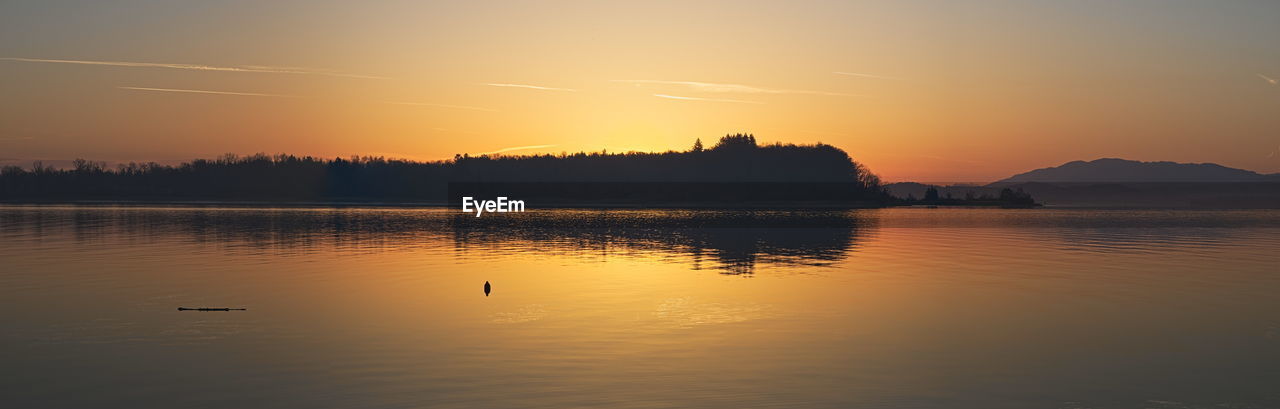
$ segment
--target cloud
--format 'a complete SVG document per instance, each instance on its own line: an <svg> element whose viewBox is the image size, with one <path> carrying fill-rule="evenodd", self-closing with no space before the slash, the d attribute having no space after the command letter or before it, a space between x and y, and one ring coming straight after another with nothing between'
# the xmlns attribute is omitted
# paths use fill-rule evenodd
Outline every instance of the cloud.
<svg viewBox="0 0 1280 409"><path fill-rule="evenodd" d="M391 104L420 106L435 107L457 109L472 110L490 112L500 112L497 110L488 108L469 106L427 103L411 102L390 101L383 101L383 103Z"/></svg>
<svg viewBox="0 0 1280 409"><path fill-rule="evenodd" d="M693 97L678 96L663 94L653 94L655 97L678 100L693 101L722 102L729 103L763 104L763 102L726 99L703 98Z"/></svg>
<svg viewBox="0 0 1280 409"><path fill-rule="evenodd" d="M511 147L500 149L495 151L478 153L482 155L494 154L518 150L537 149L553 147L558 145L531 145L529 146L525 146Z"/></svg>
<svg viewBox="0 0 1280 409"><path fill-rule="evenodd" d="M181 93L213 94L222 95L253 96L272 97L295 98L303 98L303 96L275 94L240 92L222 91L202 90L180 89L154 88L142 87L136 87L120 86L119 89L143 91L168 92Z"/></svg>
<svg viewBox="0 0 1280 409"><path fill-rule="evenodd" d="M373 79L388 79L383 77L345 73L330 70L295 67L279 67L252 65L238 66L215 66L195 64L115 61L75 60L53 59L45 59L10 57L0 57L0 60L41 63L53 63L87 65L151 68L160 68L205 71L232 72L289 74L318 75L341 77Z"/></svg>
<svg viewBox="0 0 1280 409"><path fill-rule="evenodd" d="M474 135L481 135L481 133L471 131L457 130L439 127L434 127L433 130L440 132L446 132L459 134Z"/></svg>
<svg viewBox="0 0 1280 409"><path fill-rule="evenodd" d="M497 87L505 87L522 88L539 90L554 91L560 91L575 92L578 90L572 89L540 86L523 84L495 83L487 83L482 85Z"/></svg>
<svg viewBox="0 0 1280 409"><path fill-rule="evenodd" d="M945 157L933 155L920 155L915 158L921 158L933 160L960 163L974 165L980 165L984 162L979 161Z"/></svg>
<svg viewBox="0 0 1280 409"><path fill-rule="evenodd" d="M1280 81L1279 83L1278 80L1270 78L1262 74L1257 74L1258 76L1266 81L1271 85L1280 85Z"/></svg>
<svg viewBox="0 0 1280 409"><path fill-rule="evenodd" d="M834 74L867 78L883 79L890 80L900 80L903 78L888 76L876 75L863 73L845 72L838 72L833 72Z"/></svg>
<svg viewBox="0 0 1280 409"><path fill-rule="evenodd" d="M642 80L610 80L611 82L628 83L639 85L644 84L675 85L687 87L695 91L706 92L729 93L768 94L801 94L835 96L857 96L853 94L806 90L776 89L764 88L738 84L713 83L690 81Z"/></svg>

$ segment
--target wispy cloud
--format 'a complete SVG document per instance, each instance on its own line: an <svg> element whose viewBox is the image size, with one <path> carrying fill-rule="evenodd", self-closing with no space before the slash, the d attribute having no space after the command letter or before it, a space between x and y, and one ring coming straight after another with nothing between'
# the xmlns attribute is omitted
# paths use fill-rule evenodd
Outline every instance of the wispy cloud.
<svg viewBox="0 0 1280 409"><path fill-rule="evenodd" d="M143 87L138 87L120 86L119 89L142 91L182 93L210 94L223 95L249 96L272 97L295 98L303 98L303 96L276 94L241 92L204 90L182 89L155 88Z"/></svg>
<svg viewBox="0 0 1280 409"><path fill-rule="evenodd" d="M700 98L696 97L677 96L664 94L653 94L653 96L661 98L677 100L694 101L720 102L731 103L763 104L763 102L726 99Z"/></svg>
<svg viewBox="0 0 1280 409"><path fill-rule="evenodd" d="M470 110L490 112L499 112L498 110L494 109L479 107L458 105L440 104L430 103L412 102L390 101L381 101L384 103L390 104L405 105L420 106L446 108Z"/></svg>
<svg viewBox="0 0 1280 409"><path fill-rule="evenodd" d="M705 92L728 93L769 94L801 94L835 96L856 96L851 94L820 91L764 88L739 84L715 83L688 81L644 80L610 80L611 82L628 83L637 85L650 84L683 86L695 91Z"/></svg>
<svg viewBox="0 0 1280 409"><path fill-rule="evenodd" d="M1263 79L1269 83L1271 85L1280 85L1280 82L1277 81L1279 80L1273 79L1262 74L1257 74L1257 76Z"/></svg>
<svg viewBox="0 0 1280 409"><path fill-rule="evenodd" d="M433 130L440 132L444 132L460 134L471 135L481 135L481 133L477 132L461 130L457 130L439 127L434 127Z"/></svg>
<svg viewBox="0 0 1280 409"><path fill-rule="evenodd" d="M500 149L495 151L478 153L481 155L484 155L502 153L506 152L519 150L538 149L554 147L558 145L530 145L528 146L523 146L511 147Z"/></svg>
<svg viewBox="0 0 1280 409"><path fill-rule="evenodd" d="M921 158L939 161L959 163L973 165L980 165L984 162L979 161L948 157L945 157L933 155L920 155L915 158Z"/></svg>
<svg viewBox="0 0 1280 409"><path fill-rule="evenodd" d="M497 87L505 87L520 88L551 91L558 91L575 92L578 90L572 89L541 86L524 84L496 83L487 83L482 85Z"/></svg>
<svg viewBox="0 0 1280 409"><path fill-rule="evenodd" d="M148 68L161 68L187 70L228 72L263 73L317 75L371 79L388 79L384 77L346 73L329 70L297 67L280 67L253 65L235 66L217 66L197 64L112 61L46 59L11 57L0 57L0 60L24 62L110 66Z"/></svg>
<svg viewBox="0 0 1280 409"><path fill-rule="evenodd" d="M898 77L878 75L862 73L849 72L845 72L838 71L832 73L834 74L848 76L853 76L857 77L870 78L892 80L901 80L902 78Z"/></svg>

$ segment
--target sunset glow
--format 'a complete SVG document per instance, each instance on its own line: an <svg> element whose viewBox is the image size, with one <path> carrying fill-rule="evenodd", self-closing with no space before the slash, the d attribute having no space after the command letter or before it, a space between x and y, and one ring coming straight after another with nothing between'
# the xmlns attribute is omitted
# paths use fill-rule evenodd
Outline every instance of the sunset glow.
<svg viewBox="0 0 1280 409"><path fill-rule="evenodd" d="M990 181L1031 169L1102 157L1215 163L1266 173L1279 172L1280 92L1272 78L1280 77L1279 3L1139 2L1117 3L1039 2L851 2L847 3L723 2L493 2L443 5L411 2L307 2L161 3L129 8L111 2L55 7L39 1L5 6L0 22L0 165L74 160L175 162L227 153L284 153L330 157L373 155L424 160L448 159L459 153L533 154L586 151L681 150L730 132L754 132L762 142L825 143L840 147L889 181Z"/></svg>

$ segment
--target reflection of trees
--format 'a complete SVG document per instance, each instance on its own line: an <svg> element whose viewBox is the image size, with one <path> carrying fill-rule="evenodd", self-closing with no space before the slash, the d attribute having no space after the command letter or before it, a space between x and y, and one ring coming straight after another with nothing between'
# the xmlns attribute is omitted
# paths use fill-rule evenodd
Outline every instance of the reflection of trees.
<svg viewBox="0 0 1280 409"><path fill-rule="evenodd" d="M855 247L859 230L869 227L872 220L855 212L798 211L562 211L491 219L459 217L454 220L453 238L461 251L500 251L507 249L528 247L539 252L561 255L586 254L615 255L634 255L690 262L699 270L709 261L724 274L752 274L757 264L792 265L826 265L841 260Z"/></svg>
<svg viewBox="0 0 1280 409"><path fill-rule="evenodd" d="M825 265L841 260L856 246L857 236L874 221L863 213L842 211L564 210L493 215L479 218L446 210L380 209L114 208L110 207L32 208L0 210L0 225L8 232L53 237L59 234L73 234L77 241L125 240L131 242L182 239L199 243L215 243L260 253L327 251L336 248L346 251L371 251L411 247L432 247L469 256L501 256L505 254L527 254L633 256L688 263L696 269L709 268L728 274L752 274L757 265Z"/></svg>
<svg viewBox="0 0 1280 409"><path fill-rule="evenodd" d="M345 248L371 248L375 246L406 246L432 239L439 240L447 239L447 223L440 213L397 209L299 209L201 208L188 207L168 209L155 208L101 207L51 208L33 207L0 211L0 224L4 230L46 236L70 232L79 241L112 240L134 242L159 242L177 239L201 243L220 243L256 252L278 249L293 251L318 251L330 246Z"/></svg>
<svg viewBox="0 0 1280 409"><path fill-rule="evenodd" d="M545 254L564 255L587 254L614 255L633 255L691 262L699 270L709 261L725 274L752 274L757 263L785 265L826 265L843 259L855 244L856 229L848 227L819 228L738 228L726 227L697 229L681 228L651 228L583 229L546 227L528 230L504 231L485 229L454 229L454 238L460 250L466 252L503 251L502 249L525 249Z"/></svg>

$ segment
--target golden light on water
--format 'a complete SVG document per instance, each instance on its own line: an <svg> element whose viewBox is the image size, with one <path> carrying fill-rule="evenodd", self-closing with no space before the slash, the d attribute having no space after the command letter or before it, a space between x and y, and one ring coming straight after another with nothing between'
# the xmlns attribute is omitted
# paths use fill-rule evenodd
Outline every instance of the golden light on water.
<svg viewBox="0 0 1280 409"><path fill-rule="evenodd" d="M7 339L18 346L0 353L19 373L19 401L48 403L142 402L136 389L112 387L102 374L150 387L147 397L195 405L228 399L278 402L282 406L381 406L520 405L560 407L580 404L733 407L812 403L818 406L922 406L940 399L970 407L1059 405L1063 399L1097 401L1115 408L1157 399L1179 402L1266 402L1272 394L1277 306L1274 275L1277 215L1267 210L930 209L895 208L834 213L848 225L799 228L631 228L587 229L564 227L594 211L564 210L524 214L554 221L507 230L454 222L454 209L5 206L1 257L14 269L1 276ZM615 221L686 220L718 211L609 210ZM178 305L248 307L234 312L175 312ZM1240 375L1222 381L1224 365Z"/></svg>

